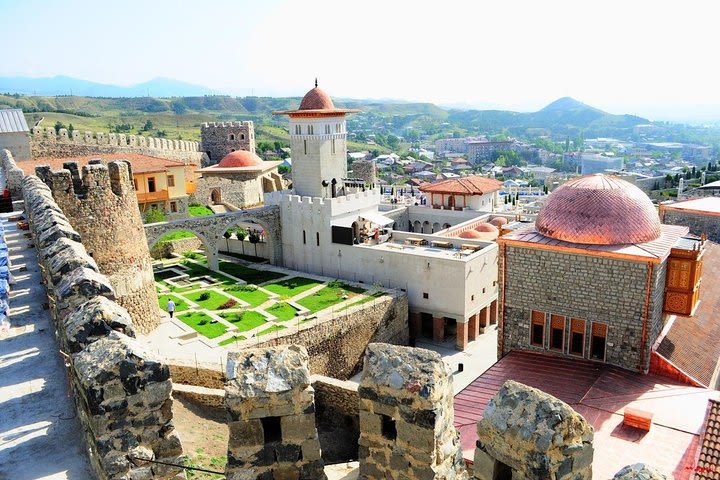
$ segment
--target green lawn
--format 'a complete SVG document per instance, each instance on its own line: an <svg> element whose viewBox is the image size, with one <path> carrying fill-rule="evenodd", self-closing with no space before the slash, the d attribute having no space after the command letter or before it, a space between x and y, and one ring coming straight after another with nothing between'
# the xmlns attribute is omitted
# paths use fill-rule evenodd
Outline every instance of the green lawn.
<svg viewBox="0 0 720 480"><path fill-rule="evenodd" d="M245 337L241 335L237 335L232 337L231 337L222 341L217 344L220 346L224 346L235 343L237 341L241 341L246 340L246 337Z"/></svg>
<svg viewBox="0 0 720 480"><path fill-rule="evenodd" d="M296 295L321 284L321 282L303 277L294 277L289 279L267 285L264 288L279 295L284 299L292 297Z"/></svg>
<svg viewBox="0 0 720 480"><path fill-rule="evenodd" d="M230 300L230 298L215 291L209 290L204 290L200 291L196 291L191 293L186 293L183 295L203 308L209 310L218 310L219 306ZM208 294L209 298L205 300L201 300L200 297L204 294Z"/></svg>
<svg viewBox="0 0 720 480"><path fill-rule="evenodd" d="M247 331L267 323L266 317L255 311L246 311L242 312L229 312L220 314L221 317L237 326L239 331Z"/></svg>
<svg viewBox="0 0 720 480"><path fill-rule="evenodd" d="M166 310L167 304L168 299L172 299L175 304L175 312L180 312L186 310L188 307L187 303L182 299L175 295L165 294L158 297L159 304L161 309Z"/></svg>
<svg viewBox="0 0 720 480"><path fill-rule="evenodd" d="M158 243L166 241L176 240L179 239L196 237L193 233L189 231L177 231L175 232L169 233L161 237L158 241Z"/></svg>
<svg viewBox="0 0 720 480"><path fill-rule="evenodd" d="M314 294L303 298L296 303L308 309L314 313L344 301L342 297L343 290L348 296L350 298L364 292L364 290L356 287L350 287L343 284L343 288L332 286L325 287Z"/></svg>
<svg viewBox="0 0 720 480"><path fill-rule="evenodd" d="M260 336L274 332L280 330L285 329L286 327L282 325L275 325L271 327L260 332L256 334L256 336Z"/></svg>
<svg viewBox="0 0 720 480"><path fill-rule="evenodd" d="M349 303L342 307L338 311L346 310L351 307L367 303L372 301L383 296L385 292L377 292L366 296L355 302Z"/></svg>
<svg viewBox="0 0 720 480"><path fill-rule="evenodd" d="M224 288L225 292L230 295L246 302L253 307L257 307L269 299L269 295L259 289L251 290L244 290L242 285L236 285Z"/></svg>
<svg viewBox="0 0 720 480"><path fill-rule="evenodd" d="M213 215L213 211L209 208L205 206L195 204L188 207L188 213L192 216L204 216Z"/></svg>
<svg viewBox="0 0 720 480"><path fill-rule="evenodd" d="M220 270L252 284L258 284L284 277L285 274L274 272L254 269L235 263L220 260L219 265Z"/></svg>
<svg viewBox="0 0 720 480"><path fill-rule="evenodd" d="M266 312L276 317L280 321L286 321L295 318L297 311L294 307L289 304L284 302L281 302L276 304L269 308L265 309Z"/></svg>
<svg viewBox="0 0 720 480"><path fill-rule="evenodd" d="M227 329L224 325L218 322L214 323L212 318L203 312L192 312L180 315L177 318L201 334L211 339L219 336L225 333Z"/></svg>

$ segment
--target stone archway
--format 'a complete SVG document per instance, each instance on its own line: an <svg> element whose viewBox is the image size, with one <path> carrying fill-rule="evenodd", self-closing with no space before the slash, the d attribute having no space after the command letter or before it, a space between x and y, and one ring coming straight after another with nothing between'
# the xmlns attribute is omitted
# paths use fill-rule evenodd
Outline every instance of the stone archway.
<svg viewBox="0 0 720 480"><path fill-rule="evenodd" d="M166 228L154 230L146 230L148 245L150 250L165 236L169 234L181 231L186 231L191 233L199 239L206 253L209 266L216 265L218 264L218 254L217 243L208 238L205 233L197 229L193 229L192 226L181 225L177 226L171 224L167 224L170 228Z"/></svg>
<svg viewBox="0 0 720 480"><path fill-rule="evenodd" d="M222 197L221 192L219 188L213 188L210 193L210 200L212 204L217 205L221 204L222 202Z"/></svg>
<svg viewBox="0 0 720 480"><path fill-rule="evenodd" d="M250 223L258 225L263 230L265 241L267 245L268 262L273 265L278 265L281 261L281 254L278 252L281 247L281 237L278 228L274 228L270 223L261 218L250 215L231 215L233 216L221 215L219 219L218 225L214 232L214 236L216 240L216 245L219 246L219 243L226 231L243 223Z"/></svg>

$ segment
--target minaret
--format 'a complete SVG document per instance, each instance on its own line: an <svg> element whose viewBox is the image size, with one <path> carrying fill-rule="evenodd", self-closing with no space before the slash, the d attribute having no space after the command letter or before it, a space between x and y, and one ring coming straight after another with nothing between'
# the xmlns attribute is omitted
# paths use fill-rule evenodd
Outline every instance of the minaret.
<svg viewBox="0 0 720 480"><path fill-rule="evenodd" d="M345 118L346 114L361 111L354 109L339 109L335 107L330 96L318 87L316 78L314 87L302 99L299 109L273 112L277 115L288 115L291 144L293 188L298 195L305 196L331 198L345 194L343 181L347 176L347 135Z"/></svg>

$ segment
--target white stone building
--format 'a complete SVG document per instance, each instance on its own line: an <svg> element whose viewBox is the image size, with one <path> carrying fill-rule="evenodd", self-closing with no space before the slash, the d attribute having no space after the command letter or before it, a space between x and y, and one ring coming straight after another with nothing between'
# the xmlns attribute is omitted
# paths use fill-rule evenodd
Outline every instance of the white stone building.
<svg viewBox="0 0 720 480"><path fill-rule="evenodd" d="M7 149L12 153L13 157L16 161L30 160L31 158L29 129L23 113L20 109L0 109L0 150Z"/></svg>

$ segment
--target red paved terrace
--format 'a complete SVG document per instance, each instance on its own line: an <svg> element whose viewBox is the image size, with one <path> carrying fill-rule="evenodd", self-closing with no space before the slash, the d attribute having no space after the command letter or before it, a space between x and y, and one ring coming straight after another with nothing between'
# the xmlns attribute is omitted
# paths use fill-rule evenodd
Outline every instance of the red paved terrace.
<svg viewBox="0 0 720 480"><path fill-rule="evenodd" d="M535 353L514 351L504 357L454 397L455 425L459 431L465 460L472 461L477 437L476 424L481 417L487 403L505 381L511 379L542 390L566 402L587 419L595 428L593 476L600 479L610 478L625 465L643 462L670 473L677 479L689 479L696 464L700 439L704 426L709 399L719 398L720 392L691 386L655 375L642 375L611 366L578 359L570 359ZM623 425L623 410L629 406L654 413L653 424L648 433Z"/></svg>

